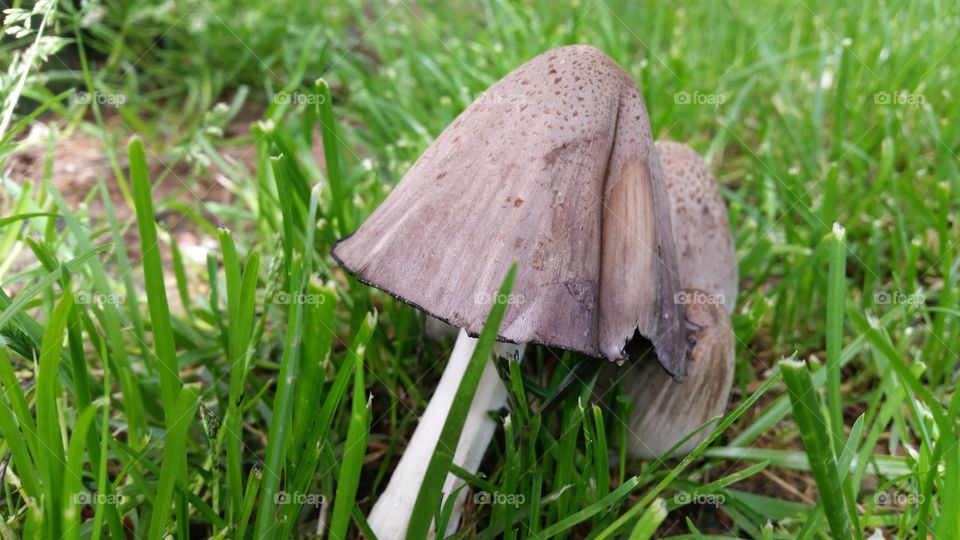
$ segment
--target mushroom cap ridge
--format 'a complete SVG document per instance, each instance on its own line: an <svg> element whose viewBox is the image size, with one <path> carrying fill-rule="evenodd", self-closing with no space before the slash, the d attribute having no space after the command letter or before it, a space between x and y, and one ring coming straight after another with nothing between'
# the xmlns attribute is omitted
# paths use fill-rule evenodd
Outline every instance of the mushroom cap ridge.
<svg viewBox="0 0 960 540"><path fill-rule="evenodd" d="M623 380L623 387L636 403L629 418L628 454L635 458L653 459L665 453L685 436L726 409L735 373L735 338L729 314L736 303L737 285L737 261L726 206L720 195L715 178L702 158L688 146L670 141L657 141L656 146L666 177L666 183L671 202L671 217L678 254L683 291L682 296L691 344L686 377L680 390L653 360L640 361L618 374ZM680 454L688 453L707 437L711 428L705 428L677 448Z"/></svg>

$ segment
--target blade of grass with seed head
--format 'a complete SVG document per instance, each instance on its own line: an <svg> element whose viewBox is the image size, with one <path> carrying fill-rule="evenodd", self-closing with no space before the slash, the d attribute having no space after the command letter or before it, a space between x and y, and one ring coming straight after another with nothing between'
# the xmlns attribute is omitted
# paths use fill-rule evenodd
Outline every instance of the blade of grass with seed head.
<svg viewBox="0 0 960 540"><path fill-rule="evenodd" d="M826 360L828 395L828 408L830 416L831 447L836 448L842 446L845 440L843 413L843 396L841 392L841 354L843 334L843 321L846 269L846 249L844 244L845 230L838 224L834 224L833 229L827 239L830 243L827 300L826 335Z"/></svg>

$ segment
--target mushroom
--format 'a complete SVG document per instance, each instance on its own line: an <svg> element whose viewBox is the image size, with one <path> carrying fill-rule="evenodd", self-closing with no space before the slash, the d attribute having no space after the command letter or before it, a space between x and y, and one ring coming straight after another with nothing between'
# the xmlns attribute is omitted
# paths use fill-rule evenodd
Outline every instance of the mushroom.
<svg viewBox="0 0 960 540"><path fill-rule="evenodd" d="M671 222L677 250L681 285L686 288L676 296L677 303L686 306L686 321L691 331L692 347L686 364L686 375L681 387L653 361L638 362L620 372L624 380L624 389L636 404L629 418L628 453L634 458L651 459L659 457L697 428L726 410L735 369L735 340L729 315L735 305L738 282L737 261L726 206L719 192L715 178L699 155L687 146L676 142L657 141L656 149L664 170L671 210ZM677 453L690 453L710 432L705 428L678 447Z"/></svg>
<svg viewBox="0 0 960 540"><path fill-rule="evenodd" d="M671 377L683 378L688 345L682 306L673 300L678 291L677 256L670 224L669 202L644 103L635 82L611 58L589 46L568 46L545 52L505 76L477 99L426 150L380 207L352 234L336 244L332 256L361 282L377 287L461 330L448 366L422 420L368 521L379 538L400 538L405 532L414 500L463 370L490 308L491 299L511 263L518 262L515 285L497 337L500 342L549 345L623 363L628 343L641 336L650 341L660 364ZM457 463L473 473L491 435L469 431L484 423L480 421L463 429L454 462L464 453L476 456L475 463ZM503 405L505 393L477 391L470 414L481 421L488 410ZM520 348L506 354L519 357Z"/></svg>
<svg viewBox="0 0 960 540"><path fill-rule="evenodd" d="M665 174L665 181L670 202L671 224L678 255L679 277L682 287L702 290L712 294L731 314L735 305L738 285L738 264L731 232L727 207L720 193L716 179L707 164L693 149L682 143L661 140L654 144Z"/></svg>

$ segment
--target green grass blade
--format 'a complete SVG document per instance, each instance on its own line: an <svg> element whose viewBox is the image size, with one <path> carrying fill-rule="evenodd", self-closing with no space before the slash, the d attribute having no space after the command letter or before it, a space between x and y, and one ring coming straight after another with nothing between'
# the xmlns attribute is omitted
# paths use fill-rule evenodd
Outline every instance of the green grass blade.
<svg viewBox="0 0 960 540"><path fill-rule="evenodd" d="M291 268L295 244L294 235L296 219L293 197L291 190L291 180L287 168L290 157L283 154L270 157L270 163L272 168L282 215L282 242L284 253L283 261L288 276L291 275Z"/></svg>
<svg viewBox="0 0 960 540"><path fill-rule="evenodd" d="M344 209L347 205L347 195L344 191L343 177L340 166L339 138L332 108L332 97L328 83L322 79L315 82L316 91L319 97L316 107L320 123L325 161L332 199L330 203L337 222L337 229L342 237L350 232L349 225L346 221Z"/></svg>
<svg viewBox="0 0 960 540"><path fill-rule="evenodd" d="M171 409L172 415L169 419L169 426L163 446L163 458L157 487L155 492L153 512L150 520L148 538L156 540L162 539L169 524L170 510L176 485L185 477L186 463L183 459L188 433L199 404L199 390L197 386L190 385L182 388L179 393L177 401Z"/></svg>
<svg viewBox="0 0 960 540"><path fill-rule="evenodd" d="M65 538L77 540L81 539L80 504L81 500L77 500L82 488L81 480L83 472L85 443L90 440L87 435L98 408L94 405L89 405L81 411L73 430L67 453L66 468L63 485L63 521ZM91 452L91 457L95 454Z"/></svg>
<svg viewBox="0 0 960 540"><path fill-rule="evenodd" d="M189 282L187 276L182 253L176 240L171 238L169 244L171 251L172 264L176 280L179 298L184 309L188 313L193 309L192 300L189 291Z"/></svg>
<svg viewBox="0 0 960 540"><path fill-rule="evenodd" d="M842 484L833 453L826 421L822 414L810 373L804 363L790 360L780 361L781 372L788 390L798 426L823 505L834 538L847 539L854 539L843 492Z"/></svg>
<svg viewBox="0 0 960 540"><path fill-rule="evenodd" d="M46 274L35 283L21 290L11 302L0 313L0 328L4 327L15 317L22 314L27 304L38 295L47 289L55 282L63 276L60 268ZM110 245L103 245L85 252L63 265L70 271L75 271L84 263L109 250Z"/></svg>
<svg viewBox="0 0 960 540"><path fill-rule="evenodd" d="M4 134L0 139L0 148L11 140L18 132L28 125L52 106L58 103L72 94L76 91L72 88L58 94L32 111L18 122Z"/></svg>
<svg viewBox="0 0 960 540"><path fill-rule="evenodd" d="M8 225L14 223L24 220L37 217L57 217L58 215L54 213L44 212L29 212L0 218L0 228Z"/></svg>
<svg viewBox="0 0 960 540"><path fill-rule="evenodd" d="M114 256L116 264L116 269L120 274L126 293L126 297L130 299L138 298L143 288L135 283L126 243L124 236L127 226L122 227L117 220L109 189L104 178L100 176L97 183L100 193L105 215L110 227L111 237L114 247ZM126 302L127 306L126 312L133 327L145 365L155 372L155 366L150 352L144 323L139 302Z"/></svg>
<svg viewBox="0 0 960 540"><path fill-rule="evenodd" d="M14 369L5 350L0 345L0 382L3 386L5 400L3 404L14 416L16 422L18 422L23 433L23 438L32 456L37 457L39 450L39 444L32 414L23 389Z"/></svg>
<svg viewBox="0 0 960 540"><path fill-rule="evenodd" d="M376 325L376 314L370 314L365 322L359 338L363 339L364 343L357 343L351 349L352 362L355 366L352 408L341 464L329 533L329 538L336 540L346 539L351 514L353 510L364 457L366 452L370 418L370 405L367 398L364 380L364 364L365 344Z"/></svg>
<svg viewBox="0 0 960 540"><path fill-rule="evenodd" d="M27 407L18 382L13 376L12 384L8 377L3 376L4 399L0 401L0 434L8 445L13 466L22 484L26 496L39 501L41 494L40 490L41 482L36 465L31 457L36 455L36 450L31 451L28 447L27 442L36 440L35 429L29 410L18 413L10 404L23 399L23 407ZM0 345L0 367L6 372L14 373L4 348Z"/></svg>
<svg viewBox="0 0 960 540"><path fill-rule="evenodd" d="M512 290L516 269L515 263L507 273L480 336L462 379L455 399L446 419L434 452L429 463L413 509L406 537L410 540L417 540L426 538L430 529L433 517L443 496L442 487L450 468L468 410L473 399L485 363L492 352L499 326L507 307L506 300Z"/></svg>
<svg viewBox="0 0 960 540"><path fill-rule="evenodd" d="M329 366L329 355L333 344L334 334L331 330L335 325L336 311L338 300L335 290L328 285L314 290L307 298L305 318L305 331L301 362L301 380L303 384L298 385L294 415L294 435L296 439L294 461L299 461L300 456L299 452L318 442L309 438L313 426L317 421L316 411L319 411L322 394L318 389L323 388L326 371ZM326 436L326 428L321 435Z"/></svg>
<svg viewBox="0 0 960 540"><path fill-rule="evenodd" d="M259 266L259 257L255 252L251 254L242 273L231 233L225 229L220 229L219 233L222 252L226 287L228 334L229 385L226 417L224 425L224 434L227 458L227 489L231 503L231 515L238 520L242 512L244 497L244 486L242 478L242 420L241 405L246 368L247 351L252 330L256 288Z"/></svg>
<svg viewBox="0 0 960 540"><path fill-rule="evenodd" d="M730 446L747 446L770 429L778 422L790 413L791 408L788 396L784 395L778 398L750 425L730 442ZM868 341L868 336L866 330L853 340L843 349L840 359L841 368L854 358L861 350ZM892 321L901 316L902 306L897 306L881 318L880 325ZM826 382L826 373L824 369L813 374L814 385L818 388L822 387Z"/></svg>
<svg viewBox="0 0 960 540"><path fill-rule="evenodd" d="M275 520L275 498L278 492L280 480L283 473L282 466L286 444L293 394L297 376L297 362L292 359L299 357L299 348L303 326L302 307L298 305L291 305L292 320L289 324L277 382L277 387L269 433L266 457L264 461L263 480L258 510L255 537L262 538L272 530ZM295 277L300 272L295 270Z"/></svg>
<svg viewBox="0 0 960 540"><path fill-rule="evenodd" d="M109 497L114 494L114 486L108 479L108 443L112 440L109 429L109 425L111 406L111 372L109 363L105 363L103 378L103 400L104 404L100 419L100 431L101 435L99 449L96 455L97 463L91 462L91 470L96 466L97 491ZM103 520L105 516L113 537L122 537L124 529L120 517L117 504L110 500L99 502L96 507L94 521L91 536L92 540L99 540L102 530ZM104 339L100 337L97 341L96 347L100 350L101 358L106 358L108 349ZM91 452L91 458L95 457Z"/></svg>
<svg viewBox="0 0 960 540"><path fill-rule="evenodd" d="M609 494L584 508L578 511L563 517L552 525L546 528L540 533L542 538L550 538L566 531L578 524L601 512L605 511L612 505L628 496L639 485L639 479L636 477L628 479L625 483Z"/></svg>
<svg viewBox="0 0 960 540"><path fill-rule="evenodd" d="M172 418L181 384L171 321L163 274L163 268L157 236L151 189L143 143L138 139L133 139L129 145L130 173L141 243L141 252L144 274L144 283L146 291L156 354L159 361L159 374L165 417ZM168 420L167 429L172 428Z"/></svg>
<svg viewBox="0 0 960 540"><path fill-rule="evenodd" d="M841 392L841 354L843 334L843 319L845 292L846 266L846 249L844 243L845 230L840 225L834 224L832 233L827 237L830 243L829 256L829 268L827 298L826 337L826 357L828 405L830 415L831 443L832 448L838 448L843 444L845 439L843 413L843 396Z"/></svg>
<svg viewBox="0 0 960 540"><path fill-rule="evenodd" d="M653 502L641 516L634 528L630 533L629 540L647 540L652 537L661 524L667 516L667 509L665 499L659 498Z"/></svg>
<svg viewBox="0 0 960 540"><path fill-rule="evenodd" d="M602 411L599 406L593 405L592 410L593 432L595 438L594 451L594 467L597 484L597 494L605 495L609 490L610 479L607 440Z"/></svg>
<svg viewBox="0 0 960 540"><path fill-rule="evenodd" d="M851 492L846 495L848 507L855 507L855 502L848 476L862 433L864 417L862 414L851 428L851 433L837 460L837 469L846 490ZM808 517L797 538L808 538L818 531L820 520L823 514L823 502L819 500L814 510Z"/></svg>
<svg viewBox="0 0 960 540"><path fill-rule="evenodd" d="M329 433L333 419L339 407L350 381L350 376L356 366L354 361L355 355L351 352L341 365L334 379L327 389L320 411L310 430L300 444L305 450L301 455L299 465L289 491L296 493L306 493L310 485L314 480L315 473L323 452L328 451ZM350 351L354 351L361 345L366 346L372 333L372 328L369 332L363 325L350 346ZM299 510L291 505L286 510L285 515L292 525L295 521L295 517Z"/></svg>
<svg viewBox="0 0 960 540"><path fill-rule="evenodd" d="M44 482L43 507L47 509L60 509L62 504L64 459L58 404L59 393L58 374L65 330L70 311L73 305L73 296L68 290L62 297L48 320L42 344L36 384L36 404L37 430L39 443L37 464ZM56 510L44 512L44 530L58 538L62 533L61 512Z"/></svg>
<svg viewBox="0 0 960 540"><path fill-rule="evenodd" d="M246 530L249 524L250 518L255 507L257 497L262 479L262 471L259 467L255 467L248 476L248 480L244 492L243 508L237 526L237 538L246 538Z"/></svg>

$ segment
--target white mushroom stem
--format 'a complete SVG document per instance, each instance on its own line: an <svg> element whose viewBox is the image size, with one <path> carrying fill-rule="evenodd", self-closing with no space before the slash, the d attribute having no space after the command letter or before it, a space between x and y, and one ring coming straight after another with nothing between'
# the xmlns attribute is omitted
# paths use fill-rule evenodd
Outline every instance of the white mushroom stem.
<svg viewBox="0 0 960 540"><path fill-rule="evenodd" d="M428 405L386 488L378 499L367 519L369 525L380 540L403 539L406 533L410 517L427 468L471 357L478 341L460 330L454 349L435 392ZM490 410L498 409L506 404L507 392L500 379L492 358L486 363L462 431L454 457L454 463L471 473L476 473L496 428L496 424L487 416ZM518 359L523 355L524 345L496 343L493 354L503 358ZM460 492L448 526L448 535L457 529L467 489ZM444 484L443 491L447 496L464 484L463 480L450 473Z"/></svg>

